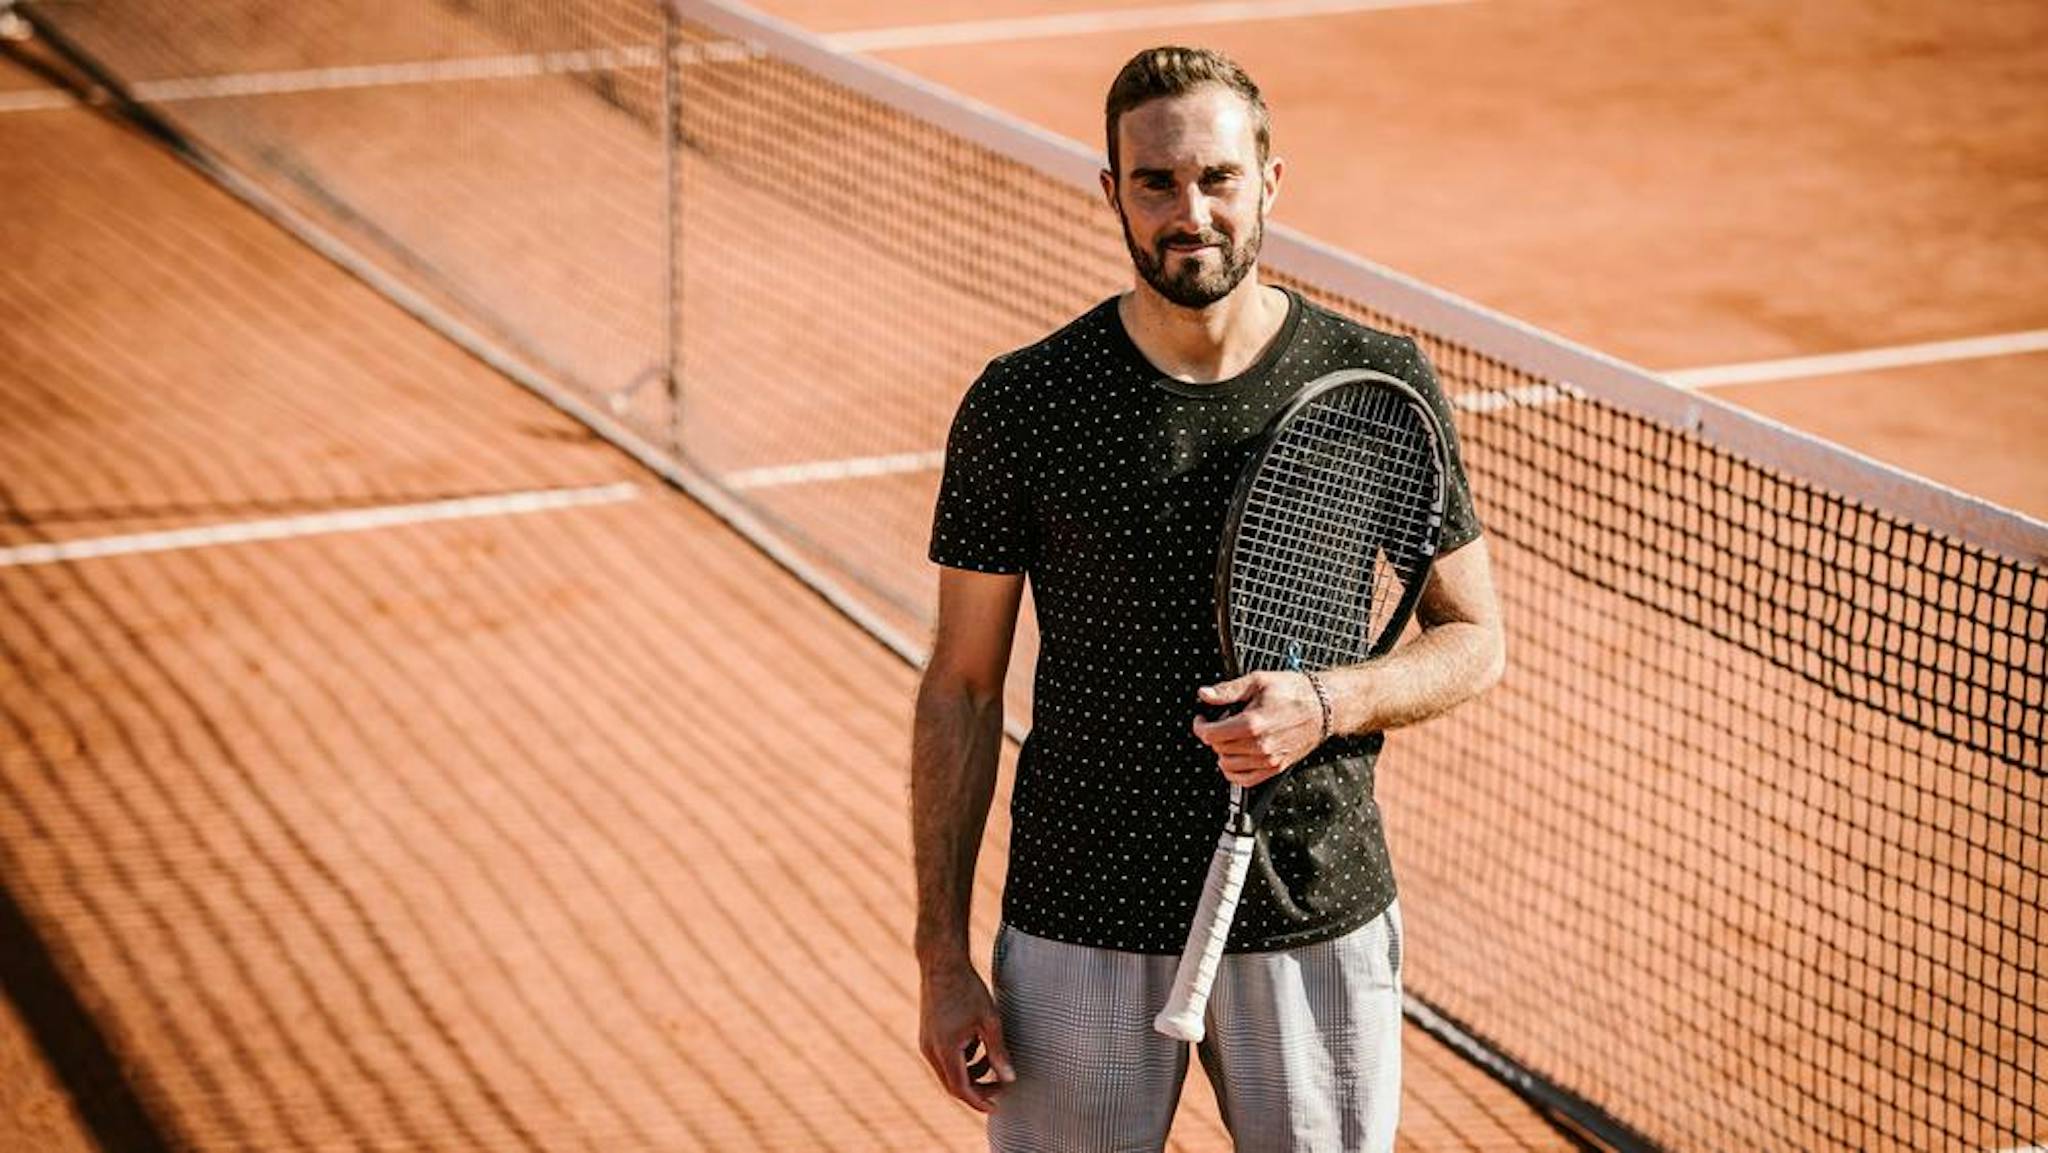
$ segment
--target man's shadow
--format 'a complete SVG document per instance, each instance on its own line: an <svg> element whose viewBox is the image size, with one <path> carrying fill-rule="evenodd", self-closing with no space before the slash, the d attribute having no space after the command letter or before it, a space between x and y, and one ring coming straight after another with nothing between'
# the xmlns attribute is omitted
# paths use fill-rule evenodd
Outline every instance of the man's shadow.
<svg viewBox="0 0 2048 1153"><path fill-rule="evenodd" d="M99 1148L110 1153L167 1153L175 1147L149 1112L102 1029L64 975L45 942L9 888L0 885L0 989L23 1022Z"/></svg>

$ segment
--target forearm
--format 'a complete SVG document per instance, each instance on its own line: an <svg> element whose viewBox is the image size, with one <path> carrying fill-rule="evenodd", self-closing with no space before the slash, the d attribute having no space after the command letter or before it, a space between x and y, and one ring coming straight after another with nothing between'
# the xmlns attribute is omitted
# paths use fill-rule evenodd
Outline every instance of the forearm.
<svg viewBox="0 0 2048 1153"><path fill-rule="evenodd" d="M1503 644L1497 627L1486 623L1454 621L1439 623L1371 664L1330 670L1321 675L1331 698L1333 734L1357 735L1409 725L1433 718L1478 695L1498 680L1504 665Z"/></svg>
<svg viewBox="0 0 2048 1153"><path fill-rule="evenodd" d="M928 678L920 685L915 712L910 791L914 864L917 886L916 957L925 971L967 961L969 914L975 868L997 777L1002 730L1002 703L1000 691L984 696Z"/></svg>

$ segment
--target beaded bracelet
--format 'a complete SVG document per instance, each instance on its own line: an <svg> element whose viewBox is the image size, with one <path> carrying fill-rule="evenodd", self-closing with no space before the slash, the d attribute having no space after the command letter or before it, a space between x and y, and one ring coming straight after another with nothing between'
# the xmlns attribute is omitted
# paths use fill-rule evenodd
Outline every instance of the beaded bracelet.
<svg viewBox="0 0 2048 1153"><path fill-rule="evenodd" d="M1331 699L1320 677L1314 671L1302 670L1304 675L1308 680L1317 698L1321 711L1321 735L1318 744L1328 740L1332 733L1333 711Z"/></svg>

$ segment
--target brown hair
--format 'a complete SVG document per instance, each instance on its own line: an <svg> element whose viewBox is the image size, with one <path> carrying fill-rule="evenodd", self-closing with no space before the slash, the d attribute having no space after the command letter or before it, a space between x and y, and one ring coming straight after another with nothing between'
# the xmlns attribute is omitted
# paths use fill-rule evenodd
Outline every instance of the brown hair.
<svg viewBox="0 0 2048 1153"><path fill-rule="evenodd" d="M1207 49L1163 45L1139 52L1124 65L1111 84L1105 103L1107 155L1112 176L1119 179L1118 128L1122 114L1153 100L1183 95L1205 84L1218 84L1242 98L1252 111L1259 162L1263 166L1269 157L1270 115L1259 88L1239 65L1223 54Z"/></svg>

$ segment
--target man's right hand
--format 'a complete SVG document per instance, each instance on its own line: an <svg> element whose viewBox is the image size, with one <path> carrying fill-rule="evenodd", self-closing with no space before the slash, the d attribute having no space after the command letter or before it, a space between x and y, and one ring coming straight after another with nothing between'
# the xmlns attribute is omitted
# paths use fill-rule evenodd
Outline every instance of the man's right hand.
<svg viewBox="0 0 2048 1153"><path fill-rule="evenodd" d="M1025 577L942 567L939 590L939 622L916 700L910 777L911 823L918 901L913 947L920 971L920 1051L949 1093L981 1113L992 1112L998 1092L1015 1080L993 997L971 962L968 943L973 876L998 775L1003 738L1003 689ZM970 1066L969 1048L978 1044L992 1081Z"/></svg>
<svg viewBox="0 0 2048 1153"><path fill-rule="evenodd" d="M949 1094L982 1113L992 1112L997 1095L1016 1078L1002 1036L1001 1022L989 989L971 965L963 962L926 972L921 985L920 1050ZM970 1070L970 1052L978 1042L994 1081L980 1081Z"/></svg>

